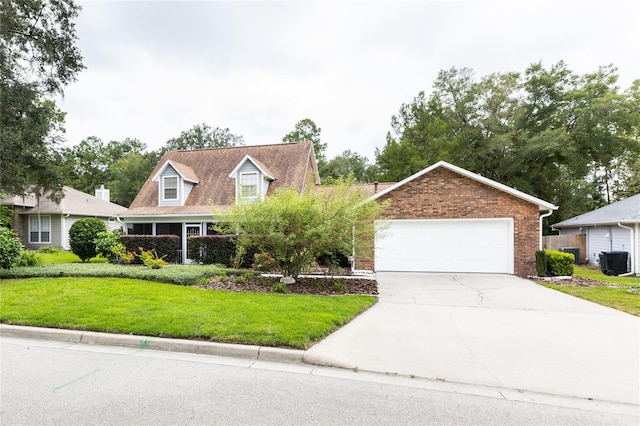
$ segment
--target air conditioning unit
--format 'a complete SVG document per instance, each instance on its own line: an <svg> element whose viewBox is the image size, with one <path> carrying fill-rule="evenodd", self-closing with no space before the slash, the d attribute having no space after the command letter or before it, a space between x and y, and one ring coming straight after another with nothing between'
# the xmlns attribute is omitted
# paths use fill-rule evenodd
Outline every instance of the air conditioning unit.
<svg viewBox="0 0 640 426"><path fill-rule="evenodd" d="M580 265L580 248L574 247L564 247L559 249L559 251L567 253L570 253L574 255L574 264L578 265L579 263Z"/></svg>

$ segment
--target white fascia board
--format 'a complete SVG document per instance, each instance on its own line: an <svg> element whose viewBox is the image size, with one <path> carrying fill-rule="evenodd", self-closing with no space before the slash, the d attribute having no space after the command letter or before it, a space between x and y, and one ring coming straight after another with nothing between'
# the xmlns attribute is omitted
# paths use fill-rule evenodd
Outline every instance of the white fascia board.
<svg viewBox="0 0 640 426"><path fill-rule="evenodd" d="M184 181L196 184L200 183L199 182L198 180L194 180L190 178L186 177L182 174L177 166L169 160L168 159L165 163L156 174L152 179L152 181L159 181L162 174L167 167L170 166L174 169L183 180Z"/></svg>
<svg viewBox="0 0 640 426"><path fill-rule="evenodd" d="M372 196L369 200L374 200L398 188L407 183L420 177L425 174L430 172L439 167L443 167L454 172L514 196L529 202L538 206L540 210L558 210L557 206L515 189L477 174L448 163L444 161L440 161L432 165L399 182L392 186Z"/></svg>

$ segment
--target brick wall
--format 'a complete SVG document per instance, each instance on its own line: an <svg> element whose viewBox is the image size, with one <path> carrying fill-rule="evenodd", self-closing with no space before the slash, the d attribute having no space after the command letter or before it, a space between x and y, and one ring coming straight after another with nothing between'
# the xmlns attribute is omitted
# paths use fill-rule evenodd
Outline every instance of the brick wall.
<svg viewBox="0 0 640 426"><path fill-rule="evenodd" d="M425 174L381 197L379 201L390 200L392 205L385 213L386 217L392 219L435 219L510 217L514 219L514 271L516 275L523 276L535 274L535 252L538 248L539 216L538 206L451 171L445 168L438 168ZM372 251L359 257L357 265L357 269L374 269Z"/></svg>

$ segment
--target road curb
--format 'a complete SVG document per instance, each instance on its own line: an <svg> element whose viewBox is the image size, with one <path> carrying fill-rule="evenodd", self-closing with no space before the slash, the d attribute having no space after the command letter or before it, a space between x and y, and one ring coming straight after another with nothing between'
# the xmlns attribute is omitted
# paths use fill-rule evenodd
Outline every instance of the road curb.
<svg viewBox="0 0 640 426"><path fill-rule="evenodd" d="M79 344L113 346L162 351L180 352L236 358L251 359L258 361L292 363L302 364L305 351L250 345L242 345L192 340L165 338L135 335L125 335L83 331L0 324L0 337L6 337L38 339L69 343Z"/></svg>

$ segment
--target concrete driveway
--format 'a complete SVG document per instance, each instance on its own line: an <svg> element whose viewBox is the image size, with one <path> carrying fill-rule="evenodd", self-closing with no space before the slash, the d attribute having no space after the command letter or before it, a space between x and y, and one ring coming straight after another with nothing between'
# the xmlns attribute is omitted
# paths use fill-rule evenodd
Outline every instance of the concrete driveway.
<svg viewBox="0 0 640 426"><path fill-rule="evenodd" d="M304 361L322 360L323 364L369 371L400 374L453 382L497 387L614 402L640 404L640 318L547 289L527 280L505 275L378 273L380 302L347 325L307 351Z"/></svg>

